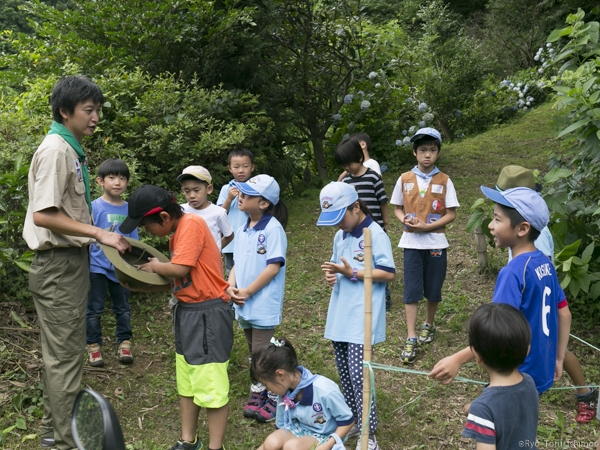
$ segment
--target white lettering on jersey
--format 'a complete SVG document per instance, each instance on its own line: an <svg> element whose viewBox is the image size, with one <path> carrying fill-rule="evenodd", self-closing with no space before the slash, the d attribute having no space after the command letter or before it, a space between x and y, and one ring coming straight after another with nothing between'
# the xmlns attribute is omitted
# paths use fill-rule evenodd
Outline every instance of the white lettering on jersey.
<svg viewBox="0 0 600 450"><path fill-rule="evenodd" d="M534 269L540 281L543 277L551 275L551 271L549 263L546 263Z"/></svg>
<svg viewBox="0 0 600 450"><path fill-rule="evenodd" d="M543 293L542 316L543 333L548 337L550 333L548 325L548 321L547 317L551 311L551 306L546 304L546 299L551 293L551 289L547 286L546 286Z"/></svg>

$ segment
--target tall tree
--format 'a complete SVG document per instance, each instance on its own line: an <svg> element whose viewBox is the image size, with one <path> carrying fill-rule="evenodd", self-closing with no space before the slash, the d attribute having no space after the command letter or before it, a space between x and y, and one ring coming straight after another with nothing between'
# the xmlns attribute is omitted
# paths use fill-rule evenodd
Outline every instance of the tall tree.
<svg viewBox="0 0 600 450"><path fill-rule="evenodd" d="M259 61L262 77L266 81L257 87L261 95L261 100L271 115L286 128L290 142L306 142L313 151L318 174L323 180L328 181L327 164L323 142L333 121L332 117L339 109L352 82L355 71L361 68L363 47L361 1L340 1L329 3L313 0L278 0L273 2L262 18L263 28L259 31L266 42Z"/></svg>

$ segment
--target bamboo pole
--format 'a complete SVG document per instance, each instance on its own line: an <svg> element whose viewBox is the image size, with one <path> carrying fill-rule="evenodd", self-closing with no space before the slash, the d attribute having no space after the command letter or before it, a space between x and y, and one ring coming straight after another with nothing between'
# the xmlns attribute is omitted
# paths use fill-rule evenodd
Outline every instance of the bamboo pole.
<svg viewBox="0 0 600 450"><path fill-rule="evenodd" d="M371 362L372 344L372 253L371 230L365 227L363 232L364 242L364 303L365 307L364 316L364 354L363 359L367 362ZM371 402L370 395L370 373L368 367L363 367L363 388L362 423L361 450L368 450L369 421L369 410Z"/></svg>

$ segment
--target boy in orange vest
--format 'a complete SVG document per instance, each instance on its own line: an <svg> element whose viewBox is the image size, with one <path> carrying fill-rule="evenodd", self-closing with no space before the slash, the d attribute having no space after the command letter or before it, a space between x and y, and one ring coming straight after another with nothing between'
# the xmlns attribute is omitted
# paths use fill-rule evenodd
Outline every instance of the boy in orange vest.
<svg viewBox="0 0 600 450"><path fill-rule="evenodd" d="M441 150L442 137L438 131L430 127L419 129L411 139L417 164L411 171L404 173L399 177L393 192L390 203L395 205L395 216L405 227L398 246L404 249L404 300L408 335L401 358L404 363L414 363L419 346L432 342L436 329L434 321L437 308L441 299L441 290L446 275L447 259L446 249L449 245L445 235L445 226L455 220L456 209L459 205L454 186L449 177L438 169L435 164ZM416 324L418 311L418 302L426 297L426 319L417 336Z"/></svg>

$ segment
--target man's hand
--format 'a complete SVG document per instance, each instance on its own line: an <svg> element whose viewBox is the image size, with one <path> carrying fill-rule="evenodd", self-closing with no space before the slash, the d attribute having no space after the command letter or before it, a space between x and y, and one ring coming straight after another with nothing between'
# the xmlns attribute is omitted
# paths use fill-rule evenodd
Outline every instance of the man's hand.
<svg viewBox="0 0 600 450"><path fill-rule="evenodd" d="M130 251L131 247L130 243L121 235L117 233L102 230L105 232L99 235L98 240L101 244L116 248L122 255L126 251Z"/></svg>

